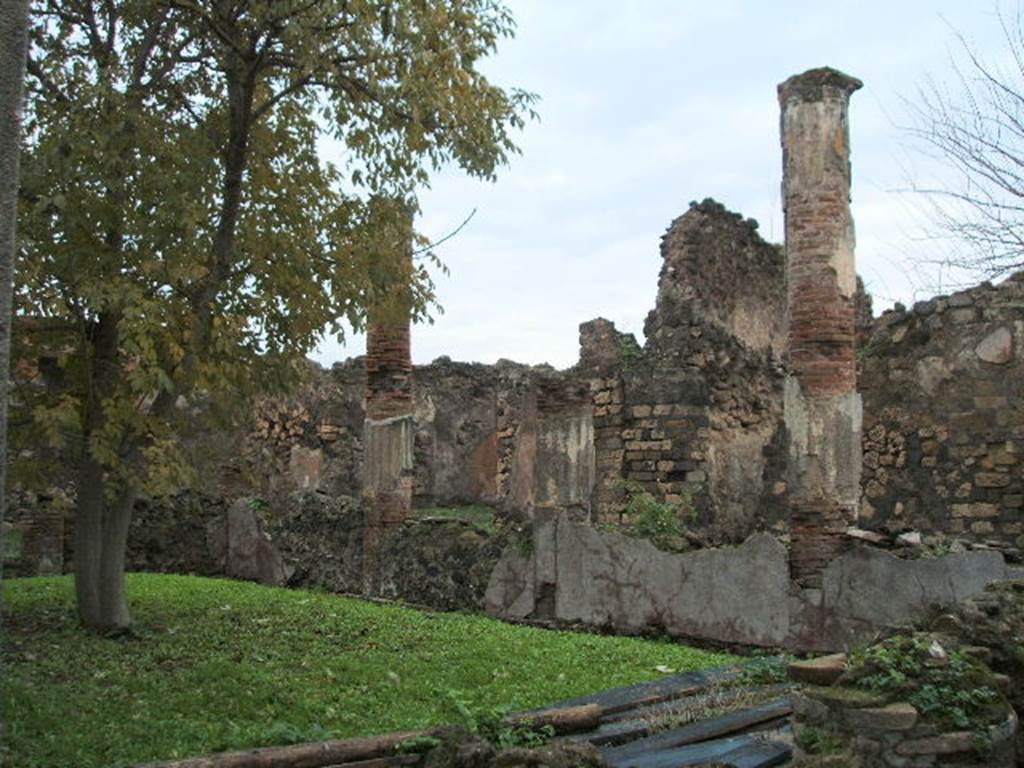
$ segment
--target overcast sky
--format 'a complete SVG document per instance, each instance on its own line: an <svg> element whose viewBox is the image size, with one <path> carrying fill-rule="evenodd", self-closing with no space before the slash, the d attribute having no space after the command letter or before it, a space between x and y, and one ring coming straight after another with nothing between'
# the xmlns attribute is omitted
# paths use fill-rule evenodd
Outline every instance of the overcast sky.
<svg viewBox="0 0 1024 768"><path fill-rule="evenodd" d="M413 360L423 364L443 354L456 360L493 362L500 358L567 367L578 358L578 324L601 315L642 340L643 319L654 303L660 261L659 238L673 219L685 211L690 201L711 197L760 223L762 236L777 243L783 239L777 84L792 74L829 65L864 80L865 87L851 98L851 139L858 270L875 298L876 314L895 300L910 304L932 292L941 275L917 262L935 252L935 243L920 243L921 230L906 192L908 173L925 178L935 169L907 152L905 103L928 78L949 79L958 30L976 50L997 55L1002 42L994 0L774 0L508 0L519 27L515 39L504 41L485 69L493 81L538 93L540 118L520 135L521 152L491 185L443 173L422 197L421 231L435 239L446 235L475 208L476 214L463 232L436 250L451 272L435 277L443 311L433 324L413 327ZM344 346L326 341L314 357L324 365L363 353L365 340L353 334Z"/></svg>

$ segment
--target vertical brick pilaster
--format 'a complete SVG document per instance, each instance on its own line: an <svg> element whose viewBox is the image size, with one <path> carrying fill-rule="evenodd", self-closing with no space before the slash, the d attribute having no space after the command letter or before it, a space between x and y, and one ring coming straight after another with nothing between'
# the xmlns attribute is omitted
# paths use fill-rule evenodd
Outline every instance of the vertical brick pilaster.
<svg viewBox="0 0 1024 768"><path fill-rule="evenodd" d="M407 291L400 290L392 293L388 303L368 308L366 371L366 418L364 424L364 460L363 495L366 512L362 563L364 590L367 594L378 594L380 590L380 551L389 528L401 523L411 513L414 483L413 369L411 359L410 308ZM409 218L409 238L402 241L404 267L410 275L412 271L411 233L413 224Z"/></svg>
<svg viewBox="0 0 1024 768"><path fill-rule="evenodd" d="M856 391L855 326L856 279L853 223L849 205L850 179L848 109L850 95L862 86L859 80L824 67L792 77L779 86L783 156L787 271L787 350L791 376L787 382L786 421L791 437L789 463L791 487L791 576L805 585L816 586L827 563L841 550L845 527L855 518L859 488L860 399Z"/></svg>
<svg viewBox="0 0 1024 768"><path fill-rule="evenodd" d="M404 321L387 320L383 321L371 318L367 332L366 382L366 414L368 419L379 420L411 414L413 409L412 398L412 373L410 324L407 316Z"/></svg>

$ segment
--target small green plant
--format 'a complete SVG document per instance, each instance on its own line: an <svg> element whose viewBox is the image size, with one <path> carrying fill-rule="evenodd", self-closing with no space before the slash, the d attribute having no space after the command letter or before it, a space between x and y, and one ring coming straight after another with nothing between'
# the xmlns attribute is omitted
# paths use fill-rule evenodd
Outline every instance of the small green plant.
<svg viewBox="0 0 1024 768"><path fill-rule="evenodd" d="M686 486L680 493L681 500L675 503L658 501L651 493L638 483L631 481L622 481L618 487L625 493L626 502L623 512L624 518L631 522L618 528L629 535L651 540L659 548L677 550L685 532L684 519L691 525L697 522L698 512L693 503L694 487Z"/></svg>
<svg viewBox="0 0 1024 768"><path fill-rule="evenodd" d="M526 747L531 748L543 746L555 735L555 729L549 724L536 729L525 723L507 720L511 708L505 706L481 708L473 705L460 691L448 690L447 698L462 725L467 731L489 741L499 750L515 747Z"/></svg>
<svg viewBox="0 0 1024 768"><path fill-rule="evenodd" d="M788 678L788 665L792 662L794 657L787 655L757 657L744 666L737 676L736 681L737 685L765 685L785 683Z"/></svg>
<svg viewBox="0 0 1024 768"><path fill-rule="evenodd" d="M682 527L679 520L678 511L674 505L659 502L648 492L644 491L632 495L627 503L625 513L635 520L633 528L637 535L647 538L652 538L667 536L678 536L682 534Z"/></svg>
<svg viewBox="0 0 1024 768"><path fill-rule="evenodd" d="M1001 699L993 685L990 672L976 660L956 650L945 651L931 635L904 635L893 637L851 655L847 676L859 687L904 699L914 706L924 718L946 729L978 729L993 722L1002 714Z"/></svg>
<svg viewBox="0 0 1024 768"><path fill-rule="evenodd" d="M826 755L835 753L841 750L844 746L842 741L838 735L830 731L812 726L804 725L799 728L795 735L795 739L798 746L807 753L811 755Z"/></svg>
<svg viewBox="0 0 1024 768"><path fill-rule="evenodd" d="M335 732L326 729L318 723L314 723L304 726L299 726L289 722L277 721L266 728L262 734L261 739L262 743L269 745L286 745L329 740L336 737Z"/></svg>
<svg viewBox="0 0 1024 768"><path fill-rule="evenodd" d="M619 349L622 361L627 364L637 360L641 357L642 351L638 343L632 334L620 334L619 339Z"/></svg>
<svg viewBox="0 0 1024 768"><path fill-rule="evenodd" d="M411 737L401 742L395 748L396 754L423 754L432 750L441 745L441 740L436 737L425 735Z"/></svg>

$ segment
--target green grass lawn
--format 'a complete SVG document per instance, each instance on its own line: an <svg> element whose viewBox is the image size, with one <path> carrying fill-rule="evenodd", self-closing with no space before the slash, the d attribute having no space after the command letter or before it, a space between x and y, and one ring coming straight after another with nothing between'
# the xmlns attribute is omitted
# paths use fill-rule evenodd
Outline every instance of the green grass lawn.
<svg viewBox="0 0 1024 768"><path fill-rule="evenodd" d="M684 670L729 663L734 658L668 642L540 630L464 614L435 614L319 593L265 587L249 583L181 576L131 574L127 581L138 637L115 639L93 636L75 625L72 581L67 577L5 580L2 645L3 765L12 767L105 766L194 755L220 750L417 728L455 720L449 692L454 692L482 708L539 706L588 692L658 677L658 666Z"/></svg>

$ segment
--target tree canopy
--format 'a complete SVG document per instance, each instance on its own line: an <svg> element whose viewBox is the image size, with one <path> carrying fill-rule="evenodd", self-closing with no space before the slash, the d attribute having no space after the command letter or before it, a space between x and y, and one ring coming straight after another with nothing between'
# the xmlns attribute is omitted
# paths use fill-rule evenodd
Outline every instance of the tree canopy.
<svg viewBox="0 0 1024 768"><path fill-rule="evenodd" d="M189 471L177 439L178 425L201 400L205 409L239 402L241 396L294 375L294 364L343 318L359 329L369 306L395 290L409 293L415 318L423 318L433 299L431 278L423 262L407 266L408 215L431 172L449 163L488 180L516 149L512 136L530 114L531 94L492 85L478 67L514 29L509 10L490 0L36 0L33 5L21 210L22 232L16 298L24 330L19 355L31 358L42 348L57 355L64 386L33 407L36 420L56 442L71 437L78 459L75 559L79 609L86 624L112 628L129 623L121 573L130 509L137 492L169 490ZM323 162L320 146L330 139L345 152L339 164Z"/></svg>

